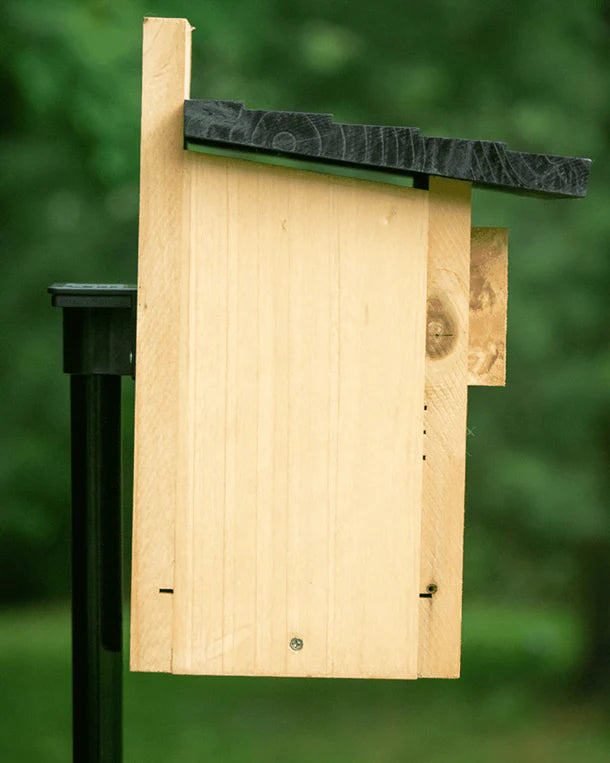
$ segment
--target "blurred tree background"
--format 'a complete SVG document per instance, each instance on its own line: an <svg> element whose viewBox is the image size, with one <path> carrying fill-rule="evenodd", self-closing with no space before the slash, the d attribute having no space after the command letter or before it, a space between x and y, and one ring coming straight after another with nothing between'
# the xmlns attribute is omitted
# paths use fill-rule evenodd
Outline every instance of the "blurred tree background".
<svg viewBox="0 0 610 763"><path fill-rule="evenodd" d="M53 281L135 282L137 244L141 24L143 15L187 16L194 26L192 96L240 99L253 108L332 112L341 121L419 126L426 135L504 140L514 149L594 158L589 197L582 201L546 201L476 190L473 196L473 225L503 225L510 229L510 279L507 388L470 390L466 524L464 677L458 690L443 682L391 689L372 682L211 681L151 684L152 677L132 677L126 689L133 760L350 760L401 761L416 750L422 760L608 760L610 740L598 721L610 687L610 403L610 347L607 324L610 289L610 3L599 0L560 4L551 0L428 0L424 3L382 0L373 6L363 0L209 0L197 3L88 0L7 0L0 32L2 259L3 298L0 304L4 358L0 395L4 402L0 530L1 672L9 677L13 711L2 721L16 728L3 753L5 760L67 760L69 662L66 604L42 610L43 602L65 602L69 594L69 436L68 383L61 373L61 322L44 290ZM177 708L166 752L158 739L147 749L146 712L167 714L167 695ZM451 733L447 748L424 747L411 726L439 734L431 719L442 717ZM130 514L130 433L133 390L126 380L126 516ZM482 724L468 719L481 698L500 697ZM219 711L249 708L239 721L245 747L239 747L234 726ZM555 716L540 718L532 708L563 696ZM338 726L328 728L322 714L339 707ZM304 713L313 730L308 736L294 718ZM35 744L26 731L31 723L44 730ZM515 693L497 695L498 686L516 681ZM501 716L524 732L493 726ZM183 710L198 703L202 711L186 719ZM366 740L359 737L361 723L373 723ZM61 682L59 705L50 686ZM465 728L473 748L458 741ZM280 719L276 725L251 703Z"/></svg>

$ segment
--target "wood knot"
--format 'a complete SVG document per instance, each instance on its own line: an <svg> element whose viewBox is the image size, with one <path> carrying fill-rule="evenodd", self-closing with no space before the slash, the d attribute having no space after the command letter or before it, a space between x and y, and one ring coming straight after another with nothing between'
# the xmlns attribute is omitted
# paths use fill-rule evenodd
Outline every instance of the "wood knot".
<svg viewBox="0 0 610 763"><path fill-rule="evenodd" d="M427 300L427 321L426 354L430 359L440 359L451 353L455 346L457 339L457 321L450 307L438 297L432 297Z"/></svg>

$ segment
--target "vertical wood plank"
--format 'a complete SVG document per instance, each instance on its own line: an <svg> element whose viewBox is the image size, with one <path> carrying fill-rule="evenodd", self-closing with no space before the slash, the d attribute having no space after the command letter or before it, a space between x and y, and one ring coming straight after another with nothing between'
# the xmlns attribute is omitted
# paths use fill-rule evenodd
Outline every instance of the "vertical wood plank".
<svg viewBox="0 0 610 763"><path fill-rule="evenodd" d="M286 629L281 646L287 658L287 669L299 675L328 672L328 621L329 595L328 584L330 559L328 546L329 520L329 456L333 443L328 426L328 417L337 400L331 397L330 382L331 369L336 360L331 347L331 321L337 310L336 271L333 266L337 256L335 231L326 223L332 215L332 184L307 183L303 194L301 184L293 180L290 184L281 238L288 241L289 281L290 286L288 315L289 327L288 384L289 396L288 419L288 475ZM303 638L305 648L300 653L286 648L291 638ZM298 233L304 219L314 221L306 238Z"/></svg>
<svg viewBox="0 0 610 763"><path fill-rule="evenodd" d="M429 585L437 588L431 597L420 599L419 677L458 677L460 669L462 573L468 354L470 223L470 183L431 177L429 188L429 229L425 409L424 416L424 453L420 592L425 593Z"/></svg>
<svg viewBox="0 0 610 763"><path fill-rule="evenodd" d="M339 335L337 464L334 548L333 676L416 678L418 661L418 582L422 479L423 403L427 226L427 199L405 189L395 194L371 183L360 196L355 192L347 204L337 201L339 246Z"/></svg>
<svg viewBox="0 0 610 763"><path fill-rule="evenodd" d="M508 275L508 230L503 228L473 227L471 233L470 291L468 385L504 386L506 379L506 339L507 317Z"/></svg>
<svg viewBox="0 0 610 763"><path fill-rule="evenodd" d="M134 520L131 618L131 667L135 670L171 671L172 631L172 594L159 592L174 587L174 519L177 491L182 490L179 441L181 362L177 340L185 314L181 309L187 304L188 272L188 223L183 219L188 207L188 188L185 176L185 159L190 160L183 150L183 102L190 95L191 25L184 19L146 18L143 31L143 57L139 242L138 265L137 382L135 412Z"/></svg>

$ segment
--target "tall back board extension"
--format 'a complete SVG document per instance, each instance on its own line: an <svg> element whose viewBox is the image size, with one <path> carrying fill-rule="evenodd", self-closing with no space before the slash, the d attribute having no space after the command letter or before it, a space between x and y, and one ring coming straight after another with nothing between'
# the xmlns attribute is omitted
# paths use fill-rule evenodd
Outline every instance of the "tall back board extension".
<svg viewBox="0 0 610 763"><path fill-rule="evenodd" d="M459 676L467 384L504 384L507 238L505 229L470 228L471 183L554 196L584 196L589 160L516 153L497 143L427 138L414 129L338 125L327 115L249 111L235 101L189 101L191 27L185 19L146 19L144 26L131 651L131 669L192 674L397 678Z"/></svg>

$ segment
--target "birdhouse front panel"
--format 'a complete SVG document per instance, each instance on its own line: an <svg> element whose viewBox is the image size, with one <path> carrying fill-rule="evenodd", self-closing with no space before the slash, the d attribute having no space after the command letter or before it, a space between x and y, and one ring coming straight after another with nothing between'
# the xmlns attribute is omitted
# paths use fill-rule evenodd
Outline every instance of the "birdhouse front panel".
<svg viewBox="0 0 610 763"><path fill-rule="evenodd" d="M175 518L174 630L171 662L173 672L340 676L415 677L417 666L424 401L426 266L428 235L427 193L199 155L192 164L190 218L188 320L177 337L185 368L180 388L180 447L184 453Z"/></svg>

